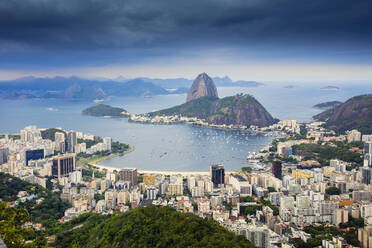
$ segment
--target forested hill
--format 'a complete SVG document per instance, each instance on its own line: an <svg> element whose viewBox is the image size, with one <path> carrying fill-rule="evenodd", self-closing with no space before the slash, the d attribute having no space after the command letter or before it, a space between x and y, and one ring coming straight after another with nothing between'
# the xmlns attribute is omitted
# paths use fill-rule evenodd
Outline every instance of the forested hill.
<svg viewBox="0 0 372 248"><path fill-rule="evenodd" d="M275 119L270 114L253 96L249 95L238 94L238 95L227 97L220 99L213 97L202 97L171 108L150 113L151 116L160 115L180 115L190 117L196 117L201 119L205 119L208 123L216 124L237 125L244 125L248 126L253 125L262 127L271 125L275 123Z"/></svg>
<svg viewBox="0 0 372 248"><path fill-rule="evenodd" d="M89 115L99 117L107 116L116 117L124 117L126 112L127 112L125 109L117 107L113 107L109 105L101 104L94 106L84 109L82 112L83 115Z"/></svg>
<svg viewBox="0 0 372 248"><path fill-rule="evenodd" d="M323 112L313 117L314 119L326 122L326 126L331 129L342 132L353 129L357 129L365 134L372 133L372 93L367 95L362 95L354 97L348 100L344 103L336 107Z"/></svg>
<svg viewBox="0 0 372 248"><path fill-rule="evenodd" d="M220 225L212 219L204 219L192 214L187 214L175 211L172 207L159 207L151 205L146 207L140 207L127 212L111 216L106 216L94 214L86 214L81 216L69 223L63 225L58 231L54 245L57 247L84 247L97 248L108 247L112 248L121 247L171 247L173 248L182 247L246 247L253 248L254 246L242 236L237 236Z"/></svg>
<svg viewBox="0 0 372 248"><path fill-rule="evenodd" d="M328 101L330 102L325 102L317 104L313 106L315 108L322 109L326 110L331 109L343 103L339 101Z"/></svg>

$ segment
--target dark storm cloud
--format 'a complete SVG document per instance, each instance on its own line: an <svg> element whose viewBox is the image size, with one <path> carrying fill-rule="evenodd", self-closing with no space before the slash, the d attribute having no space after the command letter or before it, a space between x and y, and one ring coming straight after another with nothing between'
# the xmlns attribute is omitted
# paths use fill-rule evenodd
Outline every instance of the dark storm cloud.
<svg viewBox="0 0 372 248"><path fill-rule="evenodd" d="M308 1L286 0L186 0L182 1L174 0L52 0L8 0L0 2L0 54L10 55L11 59L0 58L1 65L8 61L16 64L21 60L29 60L35 50L46 61L57 63L53 58L60 56L59 61L67 61L74 55L89 53L88 58L102 58L104 61L124 56L130 58L163 53L167 50L176 54L177 50L193 46L204 47L222 46L231 47L265 46L271 49L285 49L292 46L305 48L309 46L327 48L333 46L348 50L357 49L372 49L372 19L370 15L372 8L372 1L368 0L347 1L343 0L314 0ZM76 58L75 63L83 59Z"/></svg>

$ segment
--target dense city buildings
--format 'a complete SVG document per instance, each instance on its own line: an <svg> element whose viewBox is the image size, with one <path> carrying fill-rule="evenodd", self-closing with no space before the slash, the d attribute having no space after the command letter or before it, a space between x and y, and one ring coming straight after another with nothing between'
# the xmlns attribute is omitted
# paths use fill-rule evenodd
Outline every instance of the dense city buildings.
<svg viewBox="0 0 372 248"><path fill-rule="evenodd" d="M294 121L283 121L272 126L271 130L282 131L281 136L274 140L273 144L263 148L258 152L247 156L248 163L239 171L225 171L224 164L214 164L206 165L204 172L142 172L134 168L108 168L86 162L90 158L101 157L104 150L107 155L113 150L111 137L101 138L75 131L55 130L54 141L40 137L44 131L34 126L24 128L20 139L13 139L5 136L0 142L0 170L26 181L46 187L52 183L53 190L59 193L61 198L71 204L59 221L66 222L84 213L91 212L102 214L120 212L146 205L168 206L186 213L193 213L203 218L212 218L227 229L244 236L257 247L296 247L298 242L313 242L322 247L344 247L348 245L371 248L372 233L370 229L372 221L372 177L370 135L359 137L358 131L351 131L344 135L338 135L324 129L321 123L311 123L302 126L306 129L306 135L299 136L299 124ZM303 152L298 150L314 148L331 147L327 152L332 154L334 149L343 149L341 154L335 153L326 157L318 157L309 151ZM337 234L332 237L326 236L319 232L319 240L315 240L309 230L332 227L337 229ZM77 138L75 148L76 153L64 153L64 144L74 144L74 132ZM89 149L85 142L90 143ZM18 193L23 197L24 193Z"/></svg>

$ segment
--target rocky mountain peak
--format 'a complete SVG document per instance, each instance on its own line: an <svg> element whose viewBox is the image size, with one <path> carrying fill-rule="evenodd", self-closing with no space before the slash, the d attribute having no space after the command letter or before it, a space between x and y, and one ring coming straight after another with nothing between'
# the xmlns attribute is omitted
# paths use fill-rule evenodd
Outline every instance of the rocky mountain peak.
<svg viewBox="0 0 372 248"><path fill-rule="evenodd" d="M202 73L198 75L198 76L194 81L188 93L187 98L187 102L201 97L207 96L214 97L218 98L218 94L217 89L212 79L205 73Z"/></svg>

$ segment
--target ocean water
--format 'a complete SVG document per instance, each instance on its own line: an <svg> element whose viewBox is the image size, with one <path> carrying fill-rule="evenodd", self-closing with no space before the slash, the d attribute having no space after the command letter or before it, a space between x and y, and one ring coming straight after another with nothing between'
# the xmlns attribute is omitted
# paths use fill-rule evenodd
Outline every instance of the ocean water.
<svg viewBox="0 0 372 248"><path fill-rule="evenodd" d="M260 135L253 136L241 131L228 131L196 127L182 124L174 125L155 125L131 123L124 119L115 119L99 118L81 115L81 110L95 103L82 101L40 100L0 100L0 133L14 133L28 125L35 125L46 128L51 127L61 127L68 130L72 129L104 137L109 136L116 140L135 146L135 151L122 157L116 157L101 163L105 165L124 168L133 167L144 170L199 171L207 171L210 163L223 163L228 171L237 170L246 165L245 158L250 151L258 151L262 147L269 144L273 138ZM267 83L265 86L251 88L227 87L217 89L220 97L232 95L239 93L248 93L254 95L273 116L280 119L295 119L302 122L309 122L312 116L322 111L312 108L312 106L320 102L336 100L344 101L352 96L361 94L372 93L372 85L367 84L359 85L353 84L337 85L341 89L337 91L325 91L319 89L330 84L307 84L290 88L284 88L291 83ZM133 113L144 113L173 106L184 102L187 95L169 95L150 98L112 98L106 103L115 106L120 106Z"/></svg>

